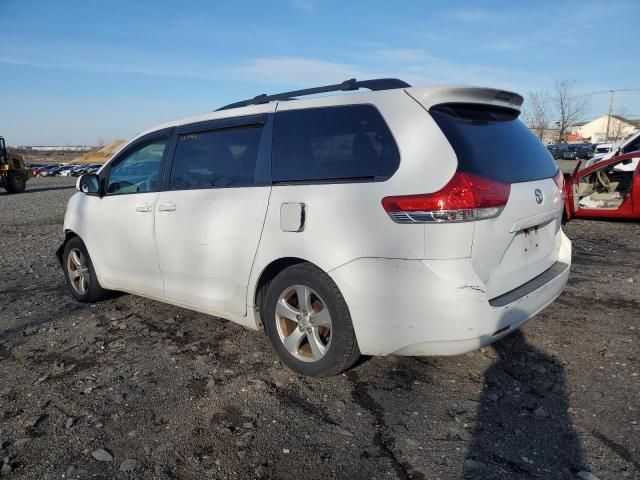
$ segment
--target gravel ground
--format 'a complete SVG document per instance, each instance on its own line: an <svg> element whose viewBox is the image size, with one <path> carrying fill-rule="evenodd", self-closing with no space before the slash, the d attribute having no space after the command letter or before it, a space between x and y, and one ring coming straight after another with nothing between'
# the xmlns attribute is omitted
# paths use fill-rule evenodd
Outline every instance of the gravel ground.
<svg viewBox="0 0 640 480"><path fill-rule="evenodd" d="M601 479L640 478L640 272L640 224L573 220L565 229L574 242L573 274L564 294L527 326L492 347L462 356L443 358L367 358L344 375L322 381L299 377L281 366L264 336L221 320L129 295L121 295L91 306L75 303L65 289L63 277L53 255L62 238L61 229L66 201L74 191L72 178L31 179L24 195L0 195L0 473L14 479L107 478L164 478L168 479L241 478L325 479L588 478L589 471Z"/></svg>

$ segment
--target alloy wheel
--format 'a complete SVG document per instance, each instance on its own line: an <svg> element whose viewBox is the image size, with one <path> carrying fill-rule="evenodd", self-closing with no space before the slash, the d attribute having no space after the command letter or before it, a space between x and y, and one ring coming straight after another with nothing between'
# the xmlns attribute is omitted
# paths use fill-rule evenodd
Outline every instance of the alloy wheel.
<svg viewBox="0 0 640 480"><path fill-rule="evenodd" d="M77 248L74 248L69 251L67 258L67 269L70 285L77 294L82 296L86 294L89 288L90 276L86 257L81 250Z"/></svg>
<svg viewBox="0 0 640 480"><path fill-rule="evenodd" d="M328 352L331 342L332 325L330 313L323 299L312 289L303 285L294 285L284 290L279 297L276 305L275 318L278 335L287 351L297 359L306 362L314 362L320 360Z"/></svg>

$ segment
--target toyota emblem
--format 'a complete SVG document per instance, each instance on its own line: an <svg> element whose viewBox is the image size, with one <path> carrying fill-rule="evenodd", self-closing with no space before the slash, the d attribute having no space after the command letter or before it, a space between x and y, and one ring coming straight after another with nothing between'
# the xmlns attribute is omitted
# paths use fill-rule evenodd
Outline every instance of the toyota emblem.
<svg viewBox="0 0 640 480"><path fill-rule="evenodd" d="M538 204L542 204L544 197L542 190L538 188L534 192L536 201Z"/></svg>

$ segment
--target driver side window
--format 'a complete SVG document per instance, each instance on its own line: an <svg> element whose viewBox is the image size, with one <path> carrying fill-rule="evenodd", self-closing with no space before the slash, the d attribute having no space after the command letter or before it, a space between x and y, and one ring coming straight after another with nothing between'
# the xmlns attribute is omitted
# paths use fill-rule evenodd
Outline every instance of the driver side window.
<svg viewBox="0 0 640 480"><path fill-rule="evenodd" d="M161 167L164 153L167 144L167 140L162 140L147 144L129 154L110 169L109 176L107 184L106 195L112 195L138 193L155 192L159 191Z"/></svg>

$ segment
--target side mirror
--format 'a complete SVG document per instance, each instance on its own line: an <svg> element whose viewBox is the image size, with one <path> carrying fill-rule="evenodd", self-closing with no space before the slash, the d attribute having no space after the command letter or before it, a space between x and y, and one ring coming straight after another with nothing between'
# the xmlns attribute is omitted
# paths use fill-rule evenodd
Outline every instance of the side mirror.
<svg viewBox="0 0 640 480"><path fill-rule="evenodd" d="M76 189L81 192L85 194L92 195L100 195L100 184L98 175L94 174L86 174L80 176L77 181L76 185Z"/></svg>

